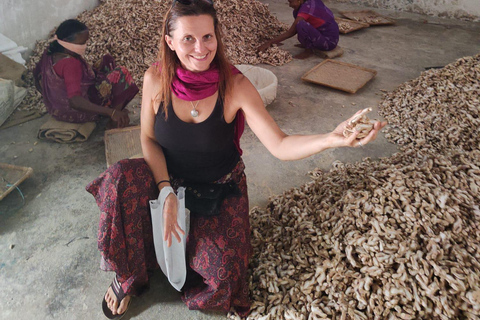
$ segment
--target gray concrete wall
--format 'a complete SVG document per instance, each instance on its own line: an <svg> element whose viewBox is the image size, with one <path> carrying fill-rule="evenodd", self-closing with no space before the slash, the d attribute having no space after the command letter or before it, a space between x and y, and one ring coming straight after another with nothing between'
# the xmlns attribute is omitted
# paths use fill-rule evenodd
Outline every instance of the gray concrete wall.
<svg viewBox="0 0 480 320"><path fill-rule="evenodd" d="M417 13L428 15L451 18L471 20L476 21L480 21L480 0L335 0L339 2L352 3L381 8Z"/></svg>
<svg viewBox="0 0 480 320"><path fill-rule="evenodd" d="M0 0L0 32L7 37L16 42L18 46L23 46L29 49L26 54L25 57L30 53L34 46L36 40L45 39L53 28L57 26L64 20L75 17L85 10L90 10L99 4L99 0L4 0Z"/></svg>

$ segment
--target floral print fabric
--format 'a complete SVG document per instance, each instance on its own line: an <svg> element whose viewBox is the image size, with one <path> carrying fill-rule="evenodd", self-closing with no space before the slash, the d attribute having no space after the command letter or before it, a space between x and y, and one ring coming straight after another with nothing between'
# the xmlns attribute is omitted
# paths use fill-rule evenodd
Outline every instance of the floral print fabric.
<svg viewBox="0 0 480 320"><path fill-rule="evenodd" d="M139 91L129 71L124 66L117 66L113 57L109 55L106 55L92 66L96 76L96 84L89 89L89 100L97 104L108 107L115 107L122 104L126 105Z"/></svg>

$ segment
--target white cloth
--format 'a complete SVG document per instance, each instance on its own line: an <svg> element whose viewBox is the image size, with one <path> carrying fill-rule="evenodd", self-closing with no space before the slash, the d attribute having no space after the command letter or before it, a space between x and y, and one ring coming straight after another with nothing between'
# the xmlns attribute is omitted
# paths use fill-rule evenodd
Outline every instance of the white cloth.
<svg viewBox="0 0 480 320"><path fill-rule="evenodd" d="M4 35L0 33L0 52L11 59L25 66L25 61L21 55L21 53L27 52L27 48L22 46L17 46L17 44L12 40L8 38Z"/></svg>
<svg viewBox="0 0 480 320"><path fill-rule="evenodd" d="M185 232L184 236L180 234L181 241L179 242L173 237L171 246L167 247L167 243L164 239L164 228L163 209L165 200L168 195L175 192L171 187L163 187L157 200L150 200L150 204L155 252L157 259L162 271L167 277L172 286L177 290L180 291L184 284L186 279L186 259L185 255L186 245L186 240L189 230L189 213L185 206L185 199L184 192L185 188L180 187L177 194L178 204L177 222Z"/></svg>

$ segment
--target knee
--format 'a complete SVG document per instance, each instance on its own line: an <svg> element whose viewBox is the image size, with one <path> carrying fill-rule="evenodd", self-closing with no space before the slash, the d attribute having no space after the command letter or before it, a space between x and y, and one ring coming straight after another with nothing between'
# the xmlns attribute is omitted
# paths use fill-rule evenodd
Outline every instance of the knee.
<svg viewBox="0 0 480 320"><path fill-rule="evenodd" d="M143 158L139 158L135 159L124 159L117 162L112 165L107 169L105 173L111 176L112 179L118 181L118 182L122 181L128 185L135 185L154 186L154 182L153 175L148 165Z"/></svg>
<svg viewBox="0 0 480 320"><path fill-rule="evenodd" d="M147 164L143 158L139 158L135 159L126 159L120 160L117 162L111 165L106 171L112 174L121 175L133 170L134 171L150 171L150 169Z"/></svg>
<svg viewBox="0 0 480 320"><path fill-rule="evenodd" d="M219 263L215 266L216 270L216 275L219 282L225 283L230 281L232 279L238 279L244 277L248 269L248 251L242 250L243 248L239 248L240 250L228 250L231 252L225 252L222 257L222 259L218 261Z"/></svg>
<svg viewBox="0 0 480 320"><path fill-rule="evenodd" d="M239 251L233 249L221 250L218 248L209 247L208 252L204 252L197 257L192 259L191 264L192 268L206 279L212 287L217 288L234 279L244 274L248 268L248 253Z"/></svg>
<svg viewBox="0 0 480 320"><path fill-rule="evenodd" d="M298 35L302 34L306 32L306 29L309 24L309 23L304 20L300 20L297 24L296 26L296 30Z"/></svg>

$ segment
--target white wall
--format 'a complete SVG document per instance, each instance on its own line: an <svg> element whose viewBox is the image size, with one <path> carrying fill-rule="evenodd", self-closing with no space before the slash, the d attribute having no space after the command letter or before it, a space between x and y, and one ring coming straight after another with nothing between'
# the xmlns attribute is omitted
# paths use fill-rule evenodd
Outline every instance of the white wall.
<svg viewBox="0 0 480 320"><path fill-rule="evenodd" d="M75 17L85 10L89 10L95 7L99 4L99 0L0 0L0 32L7 37L16 42L18 46L23 46L29 49L24 56L26 57L34 47L36 40L46 39L50 31L64 20Z"/></svg>
<svg viewBox="0 0 480 320"><path fill-rule="evenodd" d="M451 18L471 20L476 21L480 21L480 0L335 0L341 2L363 4L368 6L417 13L428 15Z"/></svg>

